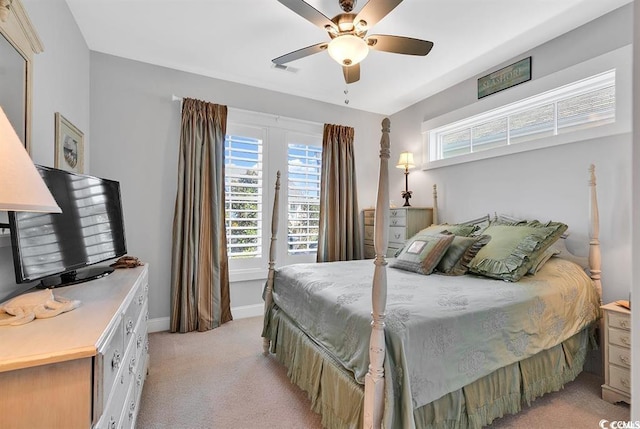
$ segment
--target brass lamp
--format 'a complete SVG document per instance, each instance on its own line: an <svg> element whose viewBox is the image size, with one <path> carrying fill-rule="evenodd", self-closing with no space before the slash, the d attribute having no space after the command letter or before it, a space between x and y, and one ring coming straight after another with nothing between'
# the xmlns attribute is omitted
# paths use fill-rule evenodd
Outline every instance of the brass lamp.
<svg viewBox="0 0 640 429"><path fill-rule="evenodd" d="M410 207L409 199L410 199L412 195L412 191L408 191L408 181L409 169L415 168L414 160L412 153L407 151L400 154L399 160L396 166L398 168L404 168L405 180L405 189L401 194L405 201L403 207Z"/></svg>
<svg viewBox="0 0 640 429"><path fill-rule="evenodd" d="M0 211L21 211L55 213L61 213L61 210L34 165L26 150L1 107L0 108ZM0 224L0 228L7 227L7 224Z"/></svg>

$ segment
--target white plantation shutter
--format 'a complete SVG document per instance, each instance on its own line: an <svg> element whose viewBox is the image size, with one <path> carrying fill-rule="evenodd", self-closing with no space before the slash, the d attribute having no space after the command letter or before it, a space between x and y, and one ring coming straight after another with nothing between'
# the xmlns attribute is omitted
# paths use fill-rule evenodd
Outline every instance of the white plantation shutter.
<svg viewBox="0 0 640 429"><path fill-rule="evenodd" d="M263 147L262 140L256 138L231 135L227 135L225 141L225 210L228 254L230 259L239 258L254 258L262 256L262 222L263 170L262 153Z"/></svg>
<svg viewBox="0 0 640 429"><path fill-rule="evenodd" d="M288 229L288 254L315 254L317 250L319 221L320 185L322 150L322 146L288 143L288 219L287 223Z"/></svg>

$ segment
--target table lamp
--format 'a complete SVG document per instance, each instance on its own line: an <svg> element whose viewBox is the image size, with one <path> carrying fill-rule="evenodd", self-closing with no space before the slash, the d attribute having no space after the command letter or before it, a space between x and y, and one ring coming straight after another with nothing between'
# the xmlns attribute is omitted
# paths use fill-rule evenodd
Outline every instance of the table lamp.
<svg viewBox="0 0 640 429"><path fill-rule="evenodd" d="M411 198L412 192L408 190L408 181L409 169L415 168L413 156L412 152L401 152L399 160L396 166L398 168L404 168L405 180L405 189L401 194L405 201L403 207L410 207L409 199Z"/></svg>
<svg viewBox="0 0 640 429"><path fill-rule="evenodd" d="M37 170L26 150L4 112L0 106L0 211L17 211L61 213L61 210ZM5 228L9 225L0 223L0 228Z"/></svg>

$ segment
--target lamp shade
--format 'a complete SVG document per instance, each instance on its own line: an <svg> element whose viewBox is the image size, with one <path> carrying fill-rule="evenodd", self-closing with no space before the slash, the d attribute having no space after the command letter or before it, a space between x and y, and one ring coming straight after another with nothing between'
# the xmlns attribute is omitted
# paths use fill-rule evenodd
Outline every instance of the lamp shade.
<svg viewBox="0 0 640 429"><path fill-rule="evenodd" d="M40 212L61 213L61 210L35 167L25 148L20 140L1 107L0 108L0 211L21 211Z"/></svg>
<svg viewBox="0 0 640 429"><path fill-rule="evenodd" d="M340 64L344 66L349 66L357 64L363 60L367 56L369 49L366 42L361 38L351 34L346 34L334 38L329 43L328 48L328 52L331 57Z"/></svg>
<svg viewBox="0 0 640 429"><path fill-rule="evenodd" d="M410 152L402 152L400 155L398 162L396 166L398 168L408 169L415 168L414 160L413 158L413 154Z"/></svg>

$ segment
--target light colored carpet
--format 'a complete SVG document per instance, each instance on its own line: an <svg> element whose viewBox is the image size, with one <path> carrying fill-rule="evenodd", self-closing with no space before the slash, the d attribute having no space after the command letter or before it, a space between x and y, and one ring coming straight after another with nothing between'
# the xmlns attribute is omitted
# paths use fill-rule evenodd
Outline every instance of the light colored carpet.
<svg viewBox="0 0 640 429"><path fill-rule="evenodd" d="M290 382L286 375L286 369L273 358L262 356L262 342L260 337L262 317L232 321L210 332L182 334L156 333L150 335L150 371L144 386L137 429L249 429L258 428L281 429L321 429L320 417L311 411L306 394ZM496 420L490 427L494 429L519 428L597 428L601 419L626 421L630 418L629 406L608 404L600 399L600 378L592 374L584 373L562 391L546 395L518 414Z"/></svg>

